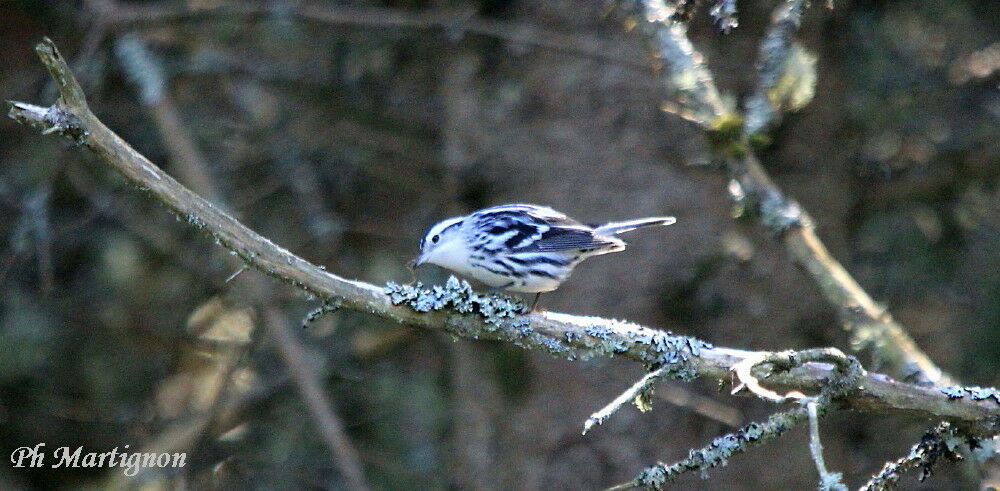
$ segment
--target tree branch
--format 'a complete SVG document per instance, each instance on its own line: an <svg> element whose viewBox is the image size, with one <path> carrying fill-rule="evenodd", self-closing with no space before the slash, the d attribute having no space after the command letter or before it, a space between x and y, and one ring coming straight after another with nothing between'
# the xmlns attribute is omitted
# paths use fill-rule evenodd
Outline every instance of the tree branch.
<svg viewBox="0 0 1000 491"><path fill-rule="evenodd" d="M467 33L501 40L514 44L534 47L575 56L591 59L644 71L648 70L648 64L639 59L631 58L625 54L616 55L606 41L596 37L559 32L534 25L480 17L474 11L434 9L426 10L413 10L324 4L311 2L296 3L280 7L253 2L235 2L207 8L193 8L183 3L163 2L144 4L121 4L109 1L95 2L110 28L124 28L142 25L202 18L242 16L253 18L292 16L307 21L329 25L377 28L407 28L440 31L450 40L459 40Z"/></svg>
<svg viewBox="0 0 1000 491"><path fill-rule="evenodd" d="M653 54L667 68L661 78L664 92L668 99L663 108L695 122L703 128L715 151L724 158L731 178L730 192L740 211L756 217L783 242L795 262L807 271L828 301L836 308L844 327L850 331L860 346L873 346L876 361L891 375L904 380L912 378L922 383L940 385L954 383L932 361L883 307L876 303L830 253L816 234L814 223L797 202L788 198L772 180L752 151L742 117L725 104L719 94L702 55L691 44L683 24L672 20L676 8L662 0L620 0L619 8L631 24L637 24L652 42ZM765 95L776 82L784 64L781 60L791 52L792 32L797 25L803 3L799 0L788 0L777 8L770 34L761 49L762 71L757 92ZM763 128L776 114L773 109L761 115L756 109L754 128Z"/></svg>
<svg viewBox="0 0 1000 491"><path fill-rule="evenodd" d="M276 346L290 376L297 386L305 404L316 423L323 440L331 452L336 456L335 463L343 473L349 489L361 491L370 489L367 483L359 457L344 427L343 423L333 408L332 402L323 389L320 378L308 361L304 348L290 331L286 321L274 307L264 307L263 312L263 322L270 335L274 338Z"/></svg>
<svg viewBox="0 0 1000 491"><path fill-rule="evenodd" d="M930 430L922 437L920 442L913 446L908 455L892 462L887 462L878 474L869 479L860 489L860 491L884 491L895 489L902 473L914 468L920 468L918 480L922 482L931 474L934 466L941 457L954 462L962 459L956 451L957 446L967 442L949 423L943 423Z"/></svg>
<svg viewBox="0 0 1000 491"><path fill-rule="evenodd" d="M740 361L760 354L739 350L713 347L699 340L620 321L547 312L522 314L523 306L508 299L476 295L467 284L454 280L430 290L415 285L382 287L338 277L276 245L175 181L100 122L87 106L66 63L48 38L36 47L40 57L53 76L61 95L60 102L49 108L14 102L9 114L13 119L42 126L45 131L58 131L93 151L99 158L196 228L201 229L249 266L328 301L340 301L344 308L369 313L396 322L450 333L467 338L503 340L527 348L539 349L571 359L605 356L629 359L655 368L670 364L672 375L679 378L704 377L723 379ZM833 401L835 408L901 413L919 417L952 420L974 435L996 434L1000 421L1000 408L997 397L963 396L958 392L898 382L877 374L863 374L849 395ZM803 391L820 391L834 375L835 367L826 363L809 363L769 375L769 387Z"/></svg>
<svg viewBox="0 0 1000 491"><path fill-rule="evenodd" d="M786 197L770 178L756 157L750 153L729 159L728 163L733 180L730 189L740 206L749 212L760 216L762 224L778 235L795 262L811 276L828 302L835 307L844 327L849 330L859 345L872 347L876 358L882 368L892 375L901 379L914 379L922 383L947 385L955 382L941 371L883 306L874 301L849 273L829 252L816 233L814 222L797 202Z"/></svg>
<svg viewBox="0 0 1000 491"><path fill-rule="evenodd" d="M730 457L778 438L799 424L807 420L808 414L806 407L798 407L771 415L766 421L749 423L736 431L714 439L711 444L699 449L690 450L687 458L669 465L660 462L645 469L633 480L612 487L607 491L619 491L637 488L662 489L664 485L673 481L685 473L694 471L705 472L712 468L725 465Z"/></svg>

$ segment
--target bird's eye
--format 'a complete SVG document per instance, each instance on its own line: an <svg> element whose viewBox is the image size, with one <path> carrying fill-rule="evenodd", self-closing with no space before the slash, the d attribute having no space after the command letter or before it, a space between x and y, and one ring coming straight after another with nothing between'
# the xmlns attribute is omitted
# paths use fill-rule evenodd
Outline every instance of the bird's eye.
<svg viewBox="0 0 1000 491"><path fill-rule="evenodd" d="M434 243L438 243L440 240L440 235L434 235L431 239L432 242Z"/></svg>

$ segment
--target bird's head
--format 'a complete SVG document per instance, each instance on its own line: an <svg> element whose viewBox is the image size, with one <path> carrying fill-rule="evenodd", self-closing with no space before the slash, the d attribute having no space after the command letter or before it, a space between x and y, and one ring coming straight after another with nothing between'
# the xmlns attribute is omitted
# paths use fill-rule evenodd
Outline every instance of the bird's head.
<svg viewBox="0 0 1000 491"><path fill-rule="evenodd" d="M464 238L461 232L461 226L465 217L454 217L442 221L430 227L420 242L420 249L418 255L410 264L411 268L428 263L448 268L463 260L466 253L466 246Z"/></svg>

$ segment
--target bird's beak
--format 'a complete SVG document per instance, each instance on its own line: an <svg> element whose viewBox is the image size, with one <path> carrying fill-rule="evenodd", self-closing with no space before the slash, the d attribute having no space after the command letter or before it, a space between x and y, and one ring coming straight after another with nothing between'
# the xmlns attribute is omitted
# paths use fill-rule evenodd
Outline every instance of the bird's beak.
<svg viewBox="0 0 1000 491"><path fill-rule="evenodd" d="M409 262L407 266L410 270L414 270L417 267L424 263L424 260L422 256L419 256Z"/></svg>

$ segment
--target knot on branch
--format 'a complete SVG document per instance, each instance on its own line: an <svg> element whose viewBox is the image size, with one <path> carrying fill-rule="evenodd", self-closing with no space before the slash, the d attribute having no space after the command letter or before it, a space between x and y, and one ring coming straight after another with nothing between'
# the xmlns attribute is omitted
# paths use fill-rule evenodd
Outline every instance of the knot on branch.
<svg viewBox="0 0 1000 491"><path fill-rule="evenodd" d="M11 106L8 116L18 122L42 129L42 135L57 133L73 140L78 145L86 144L88 133L77 116L67 111L59 103L47 107L12 101L8 101Z"/></svg>
<svg viewBox="0 0 1000 491"><path fill-rule="evenodd" d="M68 137L78 144L87 143L88 132L78 115L90 113L82 89L52 40L46 37L35 46L36 53L45 66L60 92L59 100L51 106L47 107L24 103L9 101L11 107L8 116L19 122L42 128L42 135L57 133Z"/></svg>
<svg viewBox="0 0 1000 491"><path fill-rule="evenodd" d="M818 348L800 351L762 352L745 359L732 368L741 383L732 391L734 394L745 388L762 398L778 403L784 402L790 399L799 400L813 400L822 399L824 404L836 397L843 396L856 387L859 379L864 376L865 372L856 358L846 355L837 348ZM758 377L753 374L754 370L762 365L769 365L770 370L761 378L765 378L778 370L787 371L810 362L821 362L832 363L835 367L837 376L830 379L818 396L808 396L796 390L782 395L762 386Z"/></svg>
<svg viewBox="0 0 1000 491"><path fill-rule="evenodd" d="M760 223L774 234L779 236L793 227L812 227L812 220L801 206L795 201L786 197L776 189L759 189L753 185L749 185L737 179L732 179L727 188L735 206L733 215L736 217L753 216L759 217Z"/></svg>

